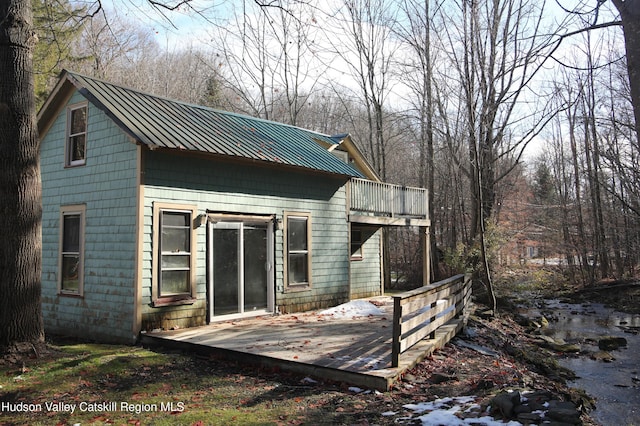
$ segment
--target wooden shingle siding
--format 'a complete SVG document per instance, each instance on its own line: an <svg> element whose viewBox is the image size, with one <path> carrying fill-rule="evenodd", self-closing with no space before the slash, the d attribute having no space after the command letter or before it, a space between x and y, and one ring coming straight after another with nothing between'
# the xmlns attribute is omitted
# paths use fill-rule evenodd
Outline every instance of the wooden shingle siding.
<svg viewBox="0 0 640 426"><path fill-rule="evenodd" d="M364 242L362 246L362 252L363 256L361 260L355 260L351 262L351 299L370 297L380 295L382 291L381 262L381 254L380 250L381 244L381 229L373 230L365 228L362 230Z"/></svg>
<svg viewBox="0 0 640 426"><path fill-rule="evenodd" d="M86 165L65 168L66 108L62 110L41 143L41 166L43 178L43 228L42 232L43 254L42 295L43 316L47 332L106 341L134 342L136 338L132 330L134 291L136 224L136 167L137 149L104 113L89 104L87 138ZM84 288L82 297L58 295L58 258L60 239L60 207L66 205L85 205ZM83 101L83 97L76 93L68 103L72 104Z"/></svg>
<svg viewBox="0 0 640 426"><path fill-rule="evenodd" d="M348 274L348 225L345 209L345 179L319 174L311 175L291 170L218 161L190 156L145 151L144 204L144 254L142 294L143 318L142 330L206 323L206 225L196 229L197 247L196 275L198 300L195 304L160 309L151 307L151 262L153 202L197 205L199 215L208 211L232 213L272 215L281 221L285 212L311 212L312 234L312 287L304 291L284 291L284 262L283 229L275 230L275 304L280 312L291 312L329 307L347 301L349 297Z"/></svg>

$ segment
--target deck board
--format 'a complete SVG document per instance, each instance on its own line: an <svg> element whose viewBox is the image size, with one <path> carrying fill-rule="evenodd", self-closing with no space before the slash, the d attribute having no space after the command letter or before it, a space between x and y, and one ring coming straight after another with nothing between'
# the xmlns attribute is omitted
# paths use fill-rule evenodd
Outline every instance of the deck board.
<svg viewBox="0 0 640 426"><path fill-rule="evenodd" d="M402 374L450 340L462 327L462 321L452 321L438 330L435 339L425 339L400 356L400 366L391 368L391 350L393 307L391 298L375 298L387 315L345 318L335 318L314 312L259 317L212 323L206 326L179 330L151 332L143 334L142 343L194 350L222 357L273 366L303 374L384 391L389 389Z"/></svg>

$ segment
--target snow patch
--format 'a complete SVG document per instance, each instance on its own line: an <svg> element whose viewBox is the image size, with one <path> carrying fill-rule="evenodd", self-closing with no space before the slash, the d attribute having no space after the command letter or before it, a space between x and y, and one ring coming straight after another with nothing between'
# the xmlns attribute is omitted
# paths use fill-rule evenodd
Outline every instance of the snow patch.
<svg viewBox="0 0 640 426"><path fill-rule="evenodd" d="M403 406L417 414L423 414L417 418L422 426L438 426L442 425L453 426L481 425L488 426L521 426L521 423L514 421L510 421L506 423L496 420L489 416L460 418L457 413L469 413L473 411L480 412L480 406L475 403L476 397L472 396L460 396L462 397L436 399L435 401L415 404L407 404Z"/></svg>
<svg viewBox="0 0 640 426"><path fill-rule="evenodd" d="M379 308L370 302L365 300L354 300L320 312L319 315L324 316L328 316L334 318L349 319L349 318L373 316L381 316L386 315L385 311Z"/></svg>

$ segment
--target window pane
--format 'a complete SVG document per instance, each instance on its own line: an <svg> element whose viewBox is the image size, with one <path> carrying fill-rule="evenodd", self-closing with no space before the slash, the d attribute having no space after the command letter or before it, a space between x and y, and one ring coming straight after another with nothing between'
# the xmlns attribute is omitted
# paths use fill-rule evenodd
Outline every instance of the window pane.
<svg viewBox="0 0 640 426"><path fill-rule="evenodd" d="M78 108L71 111L71 134L85 133L86 129L86 114L87 110L85 106L81 108Z"/></svg>
<svg viewBox="0 0 640 426"><path fill-rule="evenodd" d="M289 254L289 261L288 278L289 284L304 284L308 283L307 272L308 256L305 252L304 254Z"/></svg>
<svg viewBox="0 0 640 426"><path fill-rule="evenodd" d="M162 212L162 220L163 226L178 227L190 227L189 219L190 215L189 213L177 212Z"/></svg>
<svg viewBox="0 0 640 426"><path fill-rule="evenodd" d="M189 293L190 288L189 283L189 279L190 271L162 271L161 276L161 296L176 294Z"/></svg>
<svg viewBox="0 0 640 426"><path fill-rule="evenodd" d="M188 270L190 266L190 255L162 255L162 269L180 268Z"/></svg>
<svg viewBox="0 0 640 426"><path fill-rule="evenodd" d="M79 291L79 276L78 274L80 258L79 255L75 254L70 255L64 254L62 260L62 273L61 288L66 291Z"/></svg>
<svg viewBox="0 0 640 426"><path fill-rule="evenodd" d="M288 231L288 249L296 251L301 250L307 250L307 218L289 218L287 227Z"/></svg>
<svg viewBox="0 0 640 426"><path fill-rule="evenodd" d="M85 133L80 135L70 137L70 161L77 161L85 159Z"/></svg>
<svg viewBox="0 0 640 426"><path fill-rule="evenodd" d="M182 228L164 228L163 226L161 244L163 253L170 252L190 252L189 236L190 230Z"/></svg>
<svg viewBox="0 0 640 426"><path fill-rule="evenodd" d="M354 257L362 257L362 231L358 230L353 230L351 236L351 256Z"/></svg>
<svg viewBox="0 0 640 426"><path fill-rule="evenodd" d="M63 224L63 244L62 252L79 252L80 224L80 215L64 215Z"/></svg>

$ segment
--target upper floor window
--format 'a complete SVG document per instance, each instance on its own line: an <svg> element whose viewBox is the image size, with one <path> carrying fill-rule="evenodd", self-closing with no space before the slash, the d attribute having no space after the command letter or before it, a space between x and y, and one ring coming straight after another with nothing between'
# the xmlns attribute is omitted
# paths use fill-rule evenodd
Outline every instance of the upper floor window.
<svg viewBox="0 0 640 426"><path fill-rule="evenodd" d="M83 291L84 239L84 229L85 205L78 205L76 206L63 206L61 210L60 233L60 241L59 264L60 271L59 288L60 292L64 294L81 295Z"/></svg>
<svg viewBox="0 0 640 426"><path fill-rule="evenodd" d="M73 166L84 165L86 160L87 119L87 104L70 106L67 111L67 127L66 154L65 166Z"/></svg>

